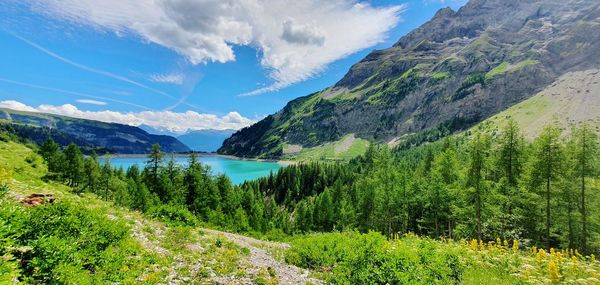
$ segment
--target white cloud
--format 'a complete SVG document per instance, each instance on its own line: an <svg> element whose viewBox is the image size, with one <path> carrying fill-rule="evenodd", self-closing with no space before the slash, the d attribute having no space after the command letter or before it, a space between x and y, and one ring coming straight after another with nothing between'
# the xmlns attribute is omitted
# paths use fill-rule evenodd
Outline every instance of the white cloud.
<svg viewBox="0 0 600 285"><path fill-rule="evenodd" d="M130 112L124 113L107 110L101 111L88 111L80 110L75 106L71 104L65 104L60 106L50 105L41 105L36 108L26 105L20 102L19 101L0 101L0 108L6 108L23 111L47 113L106 122L118 123L135 126L146 125L159 129L163 129L178 133L183 133L189 130L216 129L218 130L233 129L239 129L253 124L256 120L249 119L236 112L231 112L223 116L219 116L212 114L206 114L189 111L183 113L179 113L170 111L152 111Z"/></svg>
<svg viewBox="0 0 600 285"><path fill-rule="evenodd" d="M274 84L246 94L250 95L279 89L309 78L323 71L329 63L381 42L389 30L397 24L404 5L374 7L367 3L354 0L298 0L294 1L280 0L140 0L30 0L35 11L77 23L113 31L118 34L133 33L150 42L164 46L181 54L194 64L210 61L226 62L235 60L233 45L249 45L260 51L260 63L269 73Z"/></svg>
<svg viewBox="0 0 600 285"><path fill-rule="evenodd" d="M30 112L34 112L38 111L34 108L26 105L20 102L12 100L9 100L5 101L0 101L0 108L12 109L13 110Z"/></svg>
<svg viewBox="0 0 600 285"><path fill-rule="evenodd" d="M172 84L179 85L183 84L185 80L185 76L183 74L177 73L173 73L169 74L156 74L150 75L149 79L152 81L162 83L167 83Z"/></svg>
<svg viewBox="0 0 600 285"><path fill-rule="evenodd" d="M107 105L107 103L102 101L87 99L79 99L75 101L82 104L89 104L102 106Z"/></svg>

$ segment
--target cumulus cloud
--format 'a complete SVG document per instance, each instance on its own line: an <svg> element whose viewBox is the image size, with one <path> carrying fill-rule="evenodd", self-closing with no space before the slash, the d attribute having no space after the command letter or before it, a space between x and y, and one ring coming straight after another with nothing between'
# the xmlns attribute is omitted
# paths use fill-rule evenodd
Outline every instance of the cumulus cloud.
<svg viewBox="0 0 600 285"><path fill-rule="evenodd" d="M47 113L113 123L118 123L135 126L147 125L157 129L162 129L171 131L177 133L184 133L190 130L215 129L219 130L234 129L239 129L253 124L256 121L243 116L237 112L231 112L223 116L219 116L212 114L199 113L192 111L180 113L169 111L152 111L130 112L125 113L107 110L101 111L84 111L71 104L65 104L60 106L50 105L41 105L37 107L32 107L17 101L8 100L10 101L0 101L0 108L5 108L22 111Z"/></svg>
<svg viewBox="0 0 600 285"><path fill-rule="evenodd" d="M75 101L82 104L87 104L103 106L108 104L107 103L102 101L87 99L79 99Z"/></svg>
<svg viewBox="0 0 600 285"><path fill-rule="evenodd" d="M34 112L38 111L34 108L26 105L20 102L12 100L9 100L5 101L0 101L0 108L12 109L13 110L30 112Z"/></svg>
<svg viewBox="0 0 600 285"><path fill-rule="evenodd" d="M331 0L327 1L309 0L160 0L153 1L141 0L29 0L34 10L75 23L87 25L121 34L132 33L150 42L164 46L177 52L194 64L208 62L226 62L235 60L234 45L245 45L255 47L260 53L260 63L268 72L274 84L246 94L251 95L279 89L309 78L321 72L329 63L381 42L389 30L397 24L404 5L377 7L355 0Z"/></svg>

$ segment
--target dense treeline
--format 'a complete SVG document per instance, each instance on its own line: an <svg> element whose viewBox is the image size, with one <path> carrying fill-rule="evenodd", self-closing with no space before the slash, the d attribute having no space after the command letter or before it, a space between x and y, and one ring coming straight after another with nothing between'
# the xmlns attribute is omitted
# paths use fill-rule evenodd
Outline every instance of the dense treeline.
<svg viewBox="0 0 600 285"><path fill-rule="evenodd" d="M531 245L578 248L585 252L598 251L598 197L596 193L598 186L598 139L594 131L585 125L575 129L563 140L559 129L549 126L531 143L525 141L517 125L510 121L506 128L496 135L477 132L456 138L447 138L437 143L394 153L385 147L371 148L364 156L353 162L355 169L362 169L350 183L329 187L321 194L298 203L294 212L296 229L301 231L357 229L361 231L376 230L388 235L412 232L433 237L455 238L473 238L482 240L515 239Z"/></svg>
<svg viewBox="0 0 600 285"><path fill-rule="evenodd" d="M500 238L537 246L578 248L585 252L597 252L600 247L598 201L598 137L590 127L583 125L564 137L556 127L547 126L533 142L526 141L515 123L511 121L500 133L491 135L484 132L473 132L418 147L393 151L383 146L372 146L366 154L346 164L311 163L289 166L270 176L235 186L224 176L212 176L209 169L199 163L196 156L191 155L185 167L177 165L172 158L167 160L156 145L143 168L134 166L127 170L115 169L107 163L101 164L95 154L85 158L74 144L62 150L50 140L42 146L40 152L48 163L49 177L63 181L78 191L92 192L117 204L175 221L189 223L196 219L235 231L276 232L292 233L316 231L337 231L355 229L364 232L375 230L387 235L410 232L437 238L494 240Z"/></svg>

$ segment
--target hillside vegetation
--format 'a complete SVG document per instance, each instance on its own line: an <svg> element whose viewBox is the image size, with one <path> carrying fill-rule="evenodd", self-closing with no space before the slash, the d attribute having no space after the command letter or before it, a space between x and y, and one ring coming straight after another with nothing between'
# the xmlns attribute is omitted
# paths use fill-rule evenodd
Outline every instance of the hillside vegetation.
<svg viewBox="0 0 600 285"><path fill-rule="evenodd" d="M384 146L370 146L365 154L347 163L313 163L292 165L271 176L233 186L225 176L215 176L192 155L185 169L164 158L157 145L143 168L114 169L108 164L101 165L95 156L84 157L74 144L62 149L50 140L37 149L6 140L0 143L0 170L3 198L0 213L0 255L3 259L0 278L26 282L90 284L105 283L189 283L278 284L319 283L322 279L334 284L503 284L597 283L599 267L594 255L600 251L598 177L598 138L588 125L577 126L569 135L561 136L559 129L549 124L531 143L525 140L515 122L511 121L497 133L475 130L430 144L392 151ZM33 193L53 193L58 201L28 208L16 202ZM199 224L268 238L289 240L289 244L267 243L234 234L198 229ZM283 260L306 270L282 263Z"/></svg>
<svg viewBox="0 0 600 285"><path fill-rule="evenodd" d="M293 280L311 280L290 267L286 270L287 275L276 276L268 271L264 262L251 262L252 250L260 250L249 244L238 245L222 232L199 229L199 222L191 215L183 220L168 208L157 208L144 215L139 212L127 210L90 193L76 195L72 188L60 183L47 181L47 169L42 157L38 156L33 150L16 142L0 141L0 284L212 284L279 284L278 278L286 278ZM56 202L31 206L21 203L32 193L52 194ZM277 267L273 271L284 265L274 262ZM158 216L163 222L153 218Z"/></svg>

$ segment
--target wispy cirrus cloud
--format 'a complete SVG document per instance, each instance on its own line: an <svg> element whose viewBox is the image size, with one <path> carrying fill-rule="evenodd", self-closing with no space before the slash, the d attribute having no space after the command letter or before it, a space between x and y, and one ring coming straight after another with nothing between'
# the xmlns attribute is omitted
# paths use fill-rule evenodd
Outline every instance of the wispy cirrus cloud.
<svg viewBox="0 0 600 285"><path fill-rule="evenodd" d="M58 106L52 105L41 105L37 107L33 107L14 100L8 100L6 101L0 101L0 108L5 108L22 111L46 113L61 115L71 117L137 126L144 125L150 126L157 129L163 129L178 133L184 133L190 130L214 129L218 130L235 129L239 129L253 124L256 120L250 119L243 116L237 112L230 112L224 115L220 116L214 114L200 113L192 111L183 112L161 111L119 112L107 110L99 111L84 111L71 104L66 104Z"/></svg>
<svg viewBox="0 0 600 285"><path fill-rule="evenodd" d="M85 65L66 58L36 43L13 33L11 34L18 39L32 47L48 55L69 65L73 66L82 70L86 71L110 78L120 81L125 82L152 92L158 94L165 96L172 99L176 99L175 97L167 93L150 87L146 85L133 80L123 76L110 72Z"/></svg>
<svg viewBox="0 0 600 285"><path fill-rule="evenodd" d="M244 94L251 95L277 90L308 79L325 70L328 64L383 41L388 31L398 23L405 6L399 5L376 7L366 2L354 0L298 0L294 1L280 0L164 0L158 1L136 0L29 0L34 11L67 21L91 26L100 29L112 31L121 35L134 34L148 41L168 48L180 54L193 64L234 61L236 56L233 47L237 45L254 47L258 51L260 64L267 72L272 81L270 85Z"/></svg>
<svg viewBox="0 0 600 285"><path fill-rule="evenodd" d="M64 89L45 86L23 82L8 79L4 78L0 78L0 82L2 82L24 87L54 92L72 96L88 98L94 100L108 101L126 105L138 108L147 110L151 110L151 108L138 104L126 101L105 97L93 95L85 93L67 90Z"/></svg>
<svg viewBox="0 0 600 285"><path fill-rule="evenodd" d="M153 74L148 77L152 81L160 83L167 83L171 84L180 85L184 83L185 79L185 75L180 73L170 73L166 74Z"/></svg>
<svg viewBox="0 0 600 285"><path fill-rule="evenodd" d="M102 106L107 105L107 103L103 101L94 100L90 99L79 99L75 101L78 103L84 104L88 104Z"/></svg>

